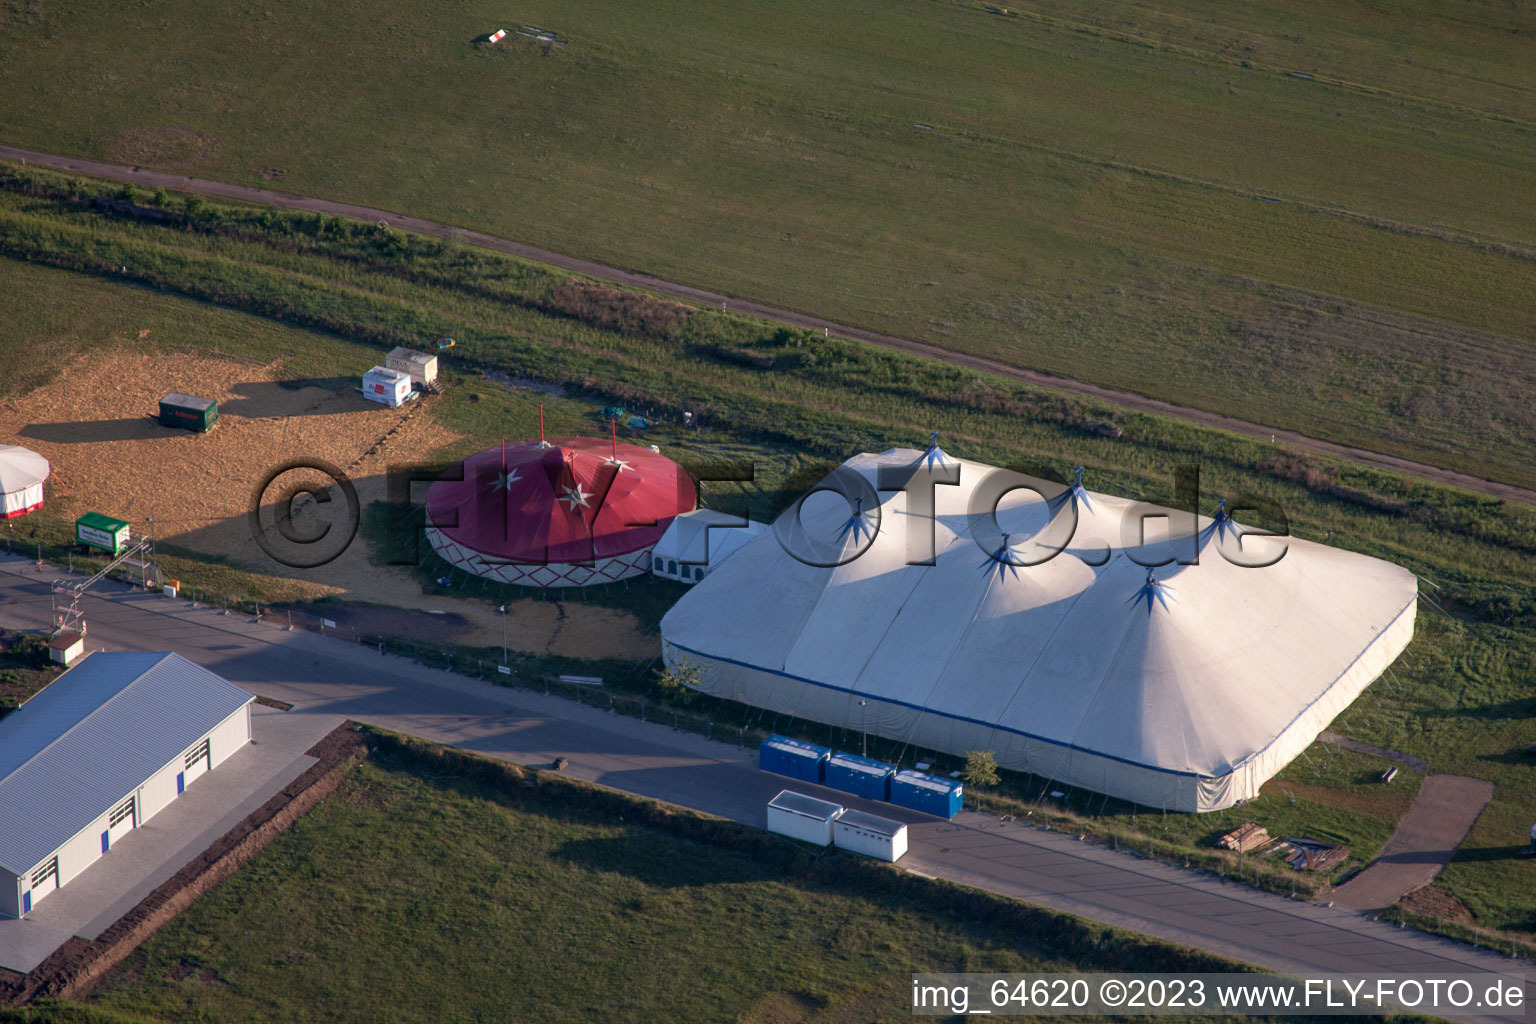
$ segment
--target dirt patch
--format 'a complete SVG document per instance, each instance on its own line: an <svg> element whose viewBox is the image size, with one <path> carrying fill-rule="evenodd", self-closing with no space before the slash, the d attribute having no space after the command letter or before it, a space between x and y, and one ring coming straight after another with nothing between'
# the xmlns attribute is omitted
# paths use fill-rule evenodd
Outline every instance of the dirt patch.
<svg viewBox="0 0 1536 1024"><path fill-rule="evenodd" d="M203 164L211 150L210 140L201 132L175 125L162 125L137 129L122 136L113 147L114 156L125 163L185 168Z"/></svg>
<svg viewBox="0 0 1536 1024"><path fill-rule="evenodd" d="M818 1008L817 1002L803 995L780 992L771 992L765 996L740 1018L743 1024L804 1024L812 1018Z"/></svg>
<svg viewBox="0 0 1536 1024"><path fill-rule="evenodd" d="M1429 885L1414 891L1401 899L1396 906L1406 911L1444 922L1472 925L1476 921L1471 911L1450 893L1433 885Z"/></svg>
<svg viewBox="0 0 1536 1024"><path fill-rule="evenodd" d="M304 380L284 373L281 363L262 364L195 353L169 354L133 350L137 337L120 337L118 350L74 360L51 384L0 405L0 438L15 438L49 458L56 472L49 499L62 492L78 499L70 512L100 511L142 526L153 516L155 537L170 552L184 551L288 581L297 600L348 597L347 626L356 636L400 635L424 641L500 647L504 625L495 609L482 602L425 592L408 569L375 564L363 539L341 546L351 533L346 496L336 482L312 467L270 475L303 459L332 463L352 481L360 508L389 499L386 474L390 465L428 463L461 438L431 416L426 398L393 409L362 399L351 376ZM555 641L556 612L549 602L529 600L512 604L505 642L517 651L589 658L647 659L655 655L655 638L645 636L632 615L573 603ZM292 508L291 528L303 537L337 538L335 559L311 568L296 568L274 559L253 534L248 515L263 482L261 514L267 540L286 558L275 524L281 509ZM208 435L162 427L154 419L160 397L171 390L219 401L219 421ZM325 501L303 494L306 488L325 495Z"/></svg>
<svg viewBox="0 0 1536 1024"><path fill-rule="evenodd" d="M187 908L192 902L254 858L265 846L339 786L346 766L367 753L367 742L359 726L346 721L306 752L318 761L110 927L94 941L73 937L28 975L7 971L0 978L0 1006L14 1006L44 998L77 998L85 994L96 981L157 930ZM170 970L171 980L183 980L192 974L196 966L183 961Z"/></svg>

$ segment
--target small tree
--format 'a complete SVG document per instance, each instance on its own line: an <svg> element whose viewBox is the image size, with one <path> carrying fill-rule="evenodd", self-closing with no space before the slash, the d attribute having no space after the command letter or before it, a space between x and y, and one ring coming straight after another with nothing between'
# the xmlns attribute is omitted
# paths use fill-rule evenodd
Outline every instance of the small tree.
<svg viewBox="0 0 1536 1024"><path fill-rule="evenodd" d="M966 753L966 764L961 777L967 785L976 789L994 787L1000 782L994 751L971 750Z"/></svg>
<svg viewBox="0 0 1536 1024"><path fill-rule="evenodd" d="M676 664L656 670L656 685L669 698L676 697L689 698L700 689L702 682L702 672L697 664L686 660L679 660Z"/></svg>

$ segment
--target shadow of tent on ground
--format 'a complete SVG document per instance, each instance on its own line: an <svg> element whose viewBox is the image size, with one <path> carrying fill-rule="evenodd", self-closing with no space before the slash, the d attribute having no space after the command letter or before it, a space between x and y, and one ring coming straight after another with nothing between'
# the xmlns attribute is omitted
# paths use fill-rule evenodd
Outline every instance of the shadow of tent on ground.
<svg viewBox="0 0 1536 1024"><path fill-rule="evenodd" d="M59 444L84 444L173 438L188 435L187 430L161 426L154 414L106 420L35 423L22 427L18 433L23 437Z"/></svg>

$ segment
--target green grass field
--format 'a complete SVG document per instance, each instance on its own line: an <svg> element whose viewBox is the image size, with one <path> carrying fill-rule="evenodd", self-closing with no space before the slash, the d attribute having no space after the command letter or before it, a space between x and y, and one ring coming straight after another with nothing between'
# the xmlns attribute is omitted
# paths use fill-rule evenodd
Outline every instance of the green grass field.
<svg viewBox="0 0 1536 1024"><path fill-rule="evenodd" d="M1442 883L1487 926L1529 935L1536 896L1518 857L1536 787L1523 753L1536 717L1528 686L1536 671L1536 510L1278 450L1271 445L1076 399L713 311L697 311L669 335L628 331L550 306L566 275L528 264L353 225L210 206L176 229L89 212L93 186L74 183L73 198L0 189L0 216L13 230L0 236L10 259L0 259L0 280L27 297L0 326L0 356L31 367L42 343L55 360L155 324L157 343L292 358L296 367L367 365L380 348L448 333L460 339L446 370L458 383L434 409L474 447L533 430L536 392L499 385L491 375L526 374L566 394L546 399L554 430L601 430L597 409L615 403L658 411L662 425L645 436L674 453L753 461L760 476L751 486L711 485L705 498L720 505L745 500L755 516L768 517L795 486L809 486L823 466L856 451L922 444L933 428L955 454L997 464L1043 460L1061 473L1084 464L1096 489L1168 502L1176 466L1199 464L1206 499L1245 492L1270 496L1286 508L1292 532L1402 563L1430 580L1414 646L1334 727L1354 738L1418 756L1438 770L1494 779L1496 797ZM1314 749L1286 770L1261 801L1214 816L1154 816L1074 792L1066 801L1071 811L1110 833L1192 852L1217 829L1256 819L1277 834L1335 838L1364 858L1380 847L1413 789L1406 775L1387 788L1368 781L1381 766L1375 759ZM253 596L273 584L228 565L177 567L184 581L212 573L211 587ZM736 707L716 709L735 727L790 729L791 723ZM610 676L621 691L655 697L644 664ZM705 428L685 432L675 420L682 407L700 410ZM443 652L458 658L498 659L489 649ZM1090 428L1107 421L1123 430L1115 441ZM1038 796L1034 780L1015 780L1020 795Z"/></svg>
<svg viewBox="0 0 1536 1024"><path fill-rule="evenodd" d="M459 755L438 758L384 736L370 759L350 769L342 787L239 872L149 939L101 984L84 1007L107 1020L216 1021L729 1021L830 1023L909 1020L910 976L914 971L1228 969L1224 962L1060 915L914 878L894 869L557 779L520 783L535 776ZM69 1008L57 1005L0 1020L66 1022Z"/></svg>
<svg viewBox="0 0 1536 1024"><path fill-rule="evenodd" d="M1151 9L1125 0L1031 4L1009 18L951 0L912 3L566 4L535 0L511 12L477 3L448 12L424 2L277 3L205 10L13 1L0 10L0 29L12 44L0 72L0 136L13 144L383 206L976 353L1530 486L1536 485L1532 411L1536 216L1524 198L1536 191L1536 91L1528 72L1529 9L1469 3L1329 4L1298 0L1251 10L1192 0ZM515 34L524 22L558 32L568 45L543 45ZM497 26L515 33L495 48L471 42Z"/></svg>

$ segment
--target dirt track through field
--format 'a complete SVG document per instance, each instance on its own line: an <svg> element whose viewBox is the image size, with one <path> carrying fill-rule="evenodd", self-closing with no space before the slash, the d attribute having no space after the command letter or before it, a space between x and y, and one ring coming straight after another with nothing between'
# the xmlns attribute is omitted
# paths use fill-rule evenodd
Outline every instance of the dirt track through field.
<svg viewBox="0 0 1536 1024"><path fill-rule="evenodd" d="M1536 491L1366 450L1171 403L1131 392L1119 391L843 324L791 310L723 295L449 225L377 209L127 166L101 163L0 145L0 157L105 179L190 192L287 209L322 213L373 222L387 221L390 226L427 236L448 237L450 233L473 245L552 265L588 276L799 327L834 332L843 337L1122 406L1227 431L1329 457L1338 458L1495 497L1536 505Z"/></svg>

